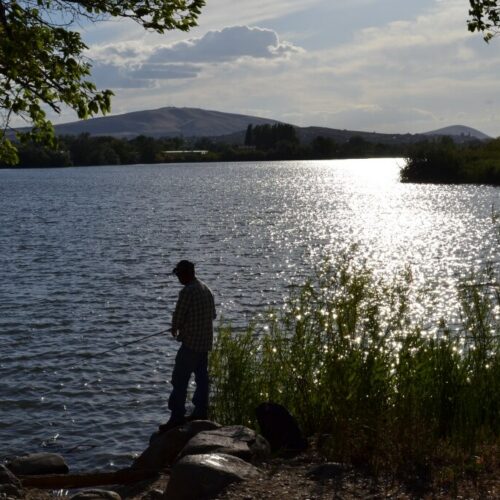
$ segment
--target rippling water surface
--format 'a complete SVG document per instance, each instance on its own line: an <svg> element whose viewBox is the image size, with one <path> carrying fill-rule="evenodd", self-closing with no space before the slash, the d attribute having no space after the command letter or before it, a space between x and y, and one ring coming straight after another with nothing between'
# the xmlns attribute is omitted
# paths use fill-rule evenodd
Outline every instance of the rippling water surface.
<svg viewBox="0 0 500 500"><path fill-rule="evenodd" d="M399 184L397 159L384 160L176 165L0 171L0 335L2 350L0 361L0 457L42 450L61 452L74 470L128 466L134 454L143 450L153 429L168 418L166 404L176 343L165 334L96 358L91 355L167 328L180 285L168 274L176 262L184 257L196 261L199 276L215 290L219 314L241 328L258 313L283 302L289 284L302 281L324 255L334 255L354 242L360 244L360 254L378 274L388 276L410 264L417 288L426 290L428 300L419 304L422 315L431 310L434 317L456 315L455 286L458 279L487 260L498 260L498 248L491 222L492 205L500 206L500 189L486 186L442 186Z"/></svg>

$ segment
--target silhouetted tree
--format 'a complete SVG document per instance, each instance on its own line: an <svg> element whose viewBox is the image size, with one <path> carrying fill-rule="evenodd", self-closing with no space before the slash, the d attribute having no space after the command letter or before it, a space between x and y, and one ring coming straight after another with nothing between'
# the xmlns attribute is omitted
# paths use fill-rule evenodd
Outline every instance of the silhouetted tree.
<svg viewBox="0 0 500 500"><path fill-rule="evenodd" d="M253 125L251 124L249 124L246 131L244 144L247 146L255 145L254 144L253 139Z"/></svg>
<svg viewBox="0 0 500 500"><path fill-rule="evenodd" d="M334 158L337 153L337 145L335 141L330 138L326 138L322 136L318 136L311 142L312 153L314 157L321 158Z"/></svg>
<svg viewBox="0 0 500 500"><path fill-rule="evenodd" d="M292 144L298 144L299 142L295 129L292 125L284 124L275 124L273 125L266 124L253 127L253 143L258 149L267 150L274 148L279 141L286 141Z"/></svg>
<svg viewBox="0 0 500 500"><path fill-rule="evenodd" d="M129 141L133 148L137 153L137 158L139 163L152 163L156 161L157 155L161 150L161 145L158 141L151 137L141 135Z"/></svg>
<svg viewBox="0 0 500 500"><path fill-rule="evenodd" d="M20 164L27 167L63 167L72 165L69 152L64 149L51 149L29 142L28 143L20 144L18 148Z"/></svg>

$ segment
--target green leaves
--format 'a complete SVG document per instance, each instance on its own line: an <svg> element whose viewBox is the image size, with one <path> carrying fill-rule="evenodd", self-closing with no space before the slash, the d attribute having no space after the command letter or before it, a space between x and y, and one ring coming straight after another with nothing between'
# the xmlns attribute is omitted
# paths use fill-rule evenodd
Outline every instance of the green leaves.
<svg viewBox="0 0 500 500"><path fill-rule="evenodd" d="M4 133L0 131L0 158L5 163L9 165L18 163L19 159L18 157L17 150L9 139L6 138Z"/></svg>
<svg viewBox="0 0 500 500"><path fill-rule="evenodd" d="M467 23L469 31L474 32L482 32L484 36L484 40L488 42L497 34L500 24L500 7L497 0L470 0L469 19Z"/></svg>
<svg viewBox="0 0 500 500"><path fill-rule="evenodd" d="M35 2L0 1L0 108L3 112L0 119L0 161L14 165L18 160L15 146L6 133L14 116L21 118L32 128L29 132L16 133L19 140L30 140L48 145L55 144L53 128L46 115L47 109L59 114L63 108L71 108L81 120L110 110L113 91L109 90L98 91L92 81L87 79L91 73L91 66L83 55L86 46L78 32L68 29L68 19L76 23L81 16L96 20L111 17L118 17L132 19L144 27L161 33L173 29L187 30L195 24L205 0L131 0L120 2L112 0L84 0L80 1L39 0ZM55 19L61 19L59 25Z"/></svg>

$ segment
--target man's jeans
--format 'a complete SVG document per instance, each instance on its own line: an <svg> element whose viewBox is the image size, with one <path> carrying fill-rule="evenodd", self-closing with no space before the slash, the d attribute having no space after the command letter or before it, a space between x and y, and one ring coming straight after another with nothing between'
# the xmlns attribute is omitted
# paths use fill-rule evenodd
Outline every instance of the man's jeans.
<svg viewBox="0 0 500 500"><path fill-rule="evenodd" d="M194 373L196 386L192 401L195 407L194 414L205 417L208 409L209 388L208 367L208 352L196 352L182 344L177 353L171 382L173 387L168 403L168 407L171 411L171 420L180 421L184 418L187 393L187 389L191 374Z"/></svg>

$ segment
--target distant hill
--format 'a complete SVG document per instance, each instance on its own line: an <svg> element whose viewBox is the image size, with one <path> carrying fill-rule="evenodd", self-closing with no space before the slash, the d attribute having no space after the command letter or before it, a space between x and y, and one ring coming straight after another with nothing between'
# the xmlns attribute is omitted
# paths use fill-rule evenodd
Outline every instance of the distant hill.
<svg viewBox="0 0 500 500"><path fill-rule="evenodd" d="M237 144L243 144L246 130L249 124L258 125L279 123L279 121L260 117L193 108L164 107L159 109L140 111L55 125L56 135L77 135L85 132L95 136L111 136L119 138L130 138L142 135L158 138L182 136L188 138L207 137L222 142ZM488 135L469 127L458 125L420 134L392 134L329 128L325 127L296 127L297 134L302 143L308 144L318 136L332 139L339 143L345 143L353 137L359 137L369 142L388 145L411 144L424 140L430 136L451 136L457 142L464 142L476 139L488 139Z"/></svg>
<svg viewBox="0 0 500 500"><path fill-rule="evenodd" d="M112 136L122 138L129 138L141 135L153 137L172 137L176 136L193 137L215 137L234 133L246 129L249 124L259 125L277 123L277 121L258 117L192 108L186 108L164 107L159 109L134 112L118 115L109 116L56 125L55 130L57 135L77 135L83 133L88 133L95 136Z"/></svg>
<svg viewBox="0 0 500 500"><path fill-rule="evenodd" d="M410 144L428 139L424 134L392 134L372 132L347 130L348 129L336 129L324 127L301 127L295 126L296 131L301 143L306 144L310 143L319 136L331 139L340 144L345 143L354 137L361 138L368 142L377 143L387 145ZM233 144L242 144L245 136L245 129L234 133L216 138L218 141Z"/></svg>
<svg viewBox="0 0 500 500"><path fill-rule="evenodd" d="M432 131L424 133L424 135L430 135L449 136L453 138L473 139L484 140L492 138L477 129L461 125L455 125L442 128Z"/></svg>
<svg viewBox="0 0 500 500"><path fill-rule="evenodd" d="M316 137L321 136L332 139L339 143L344 143L355 137L361 138L368 142L379 143L388 145L395 144L404 144L413 143L426 138L418 134L392 134L361 131L355 131L343 129L335 129L324 127L318 127L313 126L298 128L298 135L302 142L309 143Z"/></svg>
<svg viewBox="0 0 500 500"><path fill-rule="evenodd" d="M475 129L466 126L456 125L429 132L417 134L394 134L336 129L321 127L308 127L298 128L298 134L303 142L309 142L319 135L331 138L340 143L345 142L354 136L359 137L369 142L378 143L389 145L394 144L413 144L427 139L431 136L449 136L453 138L455 142L467 142L475 139L484 140L491 139L487 135Z"/></svg>

